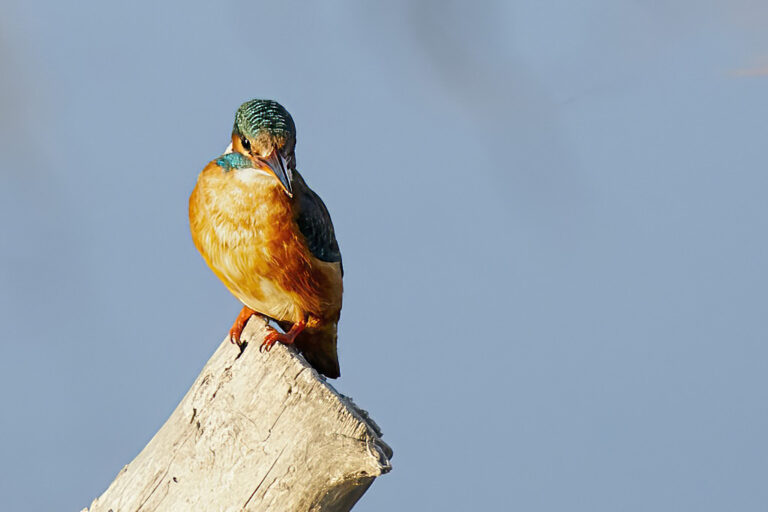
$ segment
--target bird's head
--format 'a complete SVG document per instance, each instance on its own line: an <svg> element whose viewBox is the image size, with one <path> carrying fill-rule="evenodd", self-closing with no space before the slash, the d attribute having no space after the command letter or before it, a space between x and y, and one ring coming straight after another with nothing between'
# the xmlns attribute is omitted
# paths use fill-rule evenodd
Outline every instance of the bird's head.
<svg viewBox="0 0 768 512"><path fill-rule="evenodd" d="M295 156L296 132L294 123L290 115L285 108L275 101L260 99L253 99L242 104L237 110L232 135L232 150L252 159L259 168L272 174L277 180L287 195L292 197L292 179L295 168Z"/></svg>

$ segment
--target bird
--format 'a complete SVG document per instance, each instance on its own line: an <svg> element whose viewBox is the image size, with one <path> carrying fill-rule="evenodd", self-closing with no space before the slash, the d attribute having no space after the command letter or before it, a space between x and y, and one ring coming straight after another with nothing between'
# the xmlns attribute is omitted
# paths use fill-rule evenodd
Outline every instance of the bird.
<svg viewBox="0 0 768 512"><path fill-rule="evenodd" d="M237 109L230 143L223 154L207 164L199 175L189 200L189 221L193 242L207 264L226 287L243 305L229 332L229 340L244 349L241 334L248 320L255 315L266 319L268 332L260 348L269 351L276 342L295 346L318 372L330 378L340 377L337 349L337 330L342 305L343 285L343 268L341 254L329 212L321 198L309 187L296 167L296 126L289 112L275 100L253 99L244 103ZM273 319L284 332L279 332L268 324Z"/></svg>

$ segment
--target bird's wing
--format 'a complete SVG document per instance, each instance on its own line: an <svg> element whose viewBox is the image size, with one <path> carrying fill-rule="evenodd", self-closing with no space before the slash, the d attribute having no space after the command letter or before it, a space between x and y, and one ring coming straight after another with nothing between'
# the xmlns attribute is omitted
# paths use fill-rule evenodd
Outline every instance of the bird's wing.
<svg viewBox="0 0 768 512"><path fill-rule="evenodd" d="M298 212L296 219L299 228L306 240L309 250L317 259L327 262L339 262L343 276L342 260L341 255L330 215L325 205L318 195L307 186L303 179L298 173L294 171L294 178L301 191L297 190Z"/></svg>

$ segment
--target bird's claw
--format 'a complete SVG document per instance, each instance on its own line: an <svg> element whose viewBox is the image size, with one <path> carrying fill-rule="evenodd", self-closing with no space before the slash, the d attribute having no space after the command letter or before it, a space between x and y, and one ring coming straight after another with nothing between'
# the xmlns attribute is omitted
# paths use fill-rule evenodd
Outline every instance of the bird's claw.
<svg viewBox="0 0 768 512"><path fill-rule="evenodd" d="M288 333L281 333L270 327L268 332L265 336L263 341L260 347L260 351L264 350L268 353L277 341L283 344L288 345L293 344L298 334L305 328L305 321L301 321L294 324Z"/></svg>
<svg viewBox="0 0 768 512"><path fill-rule="evenodd" d="M241 337L244 325L237 325L230 329L229 336L228 336L230 343L234 344L238 346L242 346L243 342L242 343Z"/></svg>
<svg viewBox="0 0 768 512"><path fill-rule="evenodd" d="M284 341L280 338L286 336L274 330L270 330L265 337L260 347L260 352L263 351L269 352L277 341Z"/></svg>
<svg viewBox="0 0 768 512"><path fill-rule="evenodd" d="M229 332L229 339L232 344L236 344L237 346L242 348L244 343L241 339L241 336L244 329L249 320L256 312L245 305L236 319Z"/></svg>

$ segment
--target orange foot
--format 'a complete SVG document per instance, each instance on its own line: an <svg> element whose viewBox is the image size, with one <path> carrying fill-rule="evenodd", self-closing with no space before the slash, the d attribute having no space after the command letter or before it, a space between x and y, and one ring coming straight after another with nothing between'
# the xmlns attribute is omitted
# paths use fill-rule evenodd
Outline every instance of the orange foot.
<svg viewBox="0 0 768 512"><path fill-rule="evenodd" d="M303 320L293 324L289 332L284 334L279 332L272 328L270 328L270 332L266 335L260 349L265 349L268 353L274 344L279 341L281 343L288 345L293 344L297 335L304 330L306 324Z"/></svg>
<svg viewBox="0 0 768 512"><path fill-rule="evenodd" d="M244 306L240 312L229 332L229 336L230 342L239 345L237 346L242 346L241 338L242 332L248 321L253 315L257 314L256 311Z"/></svg>

